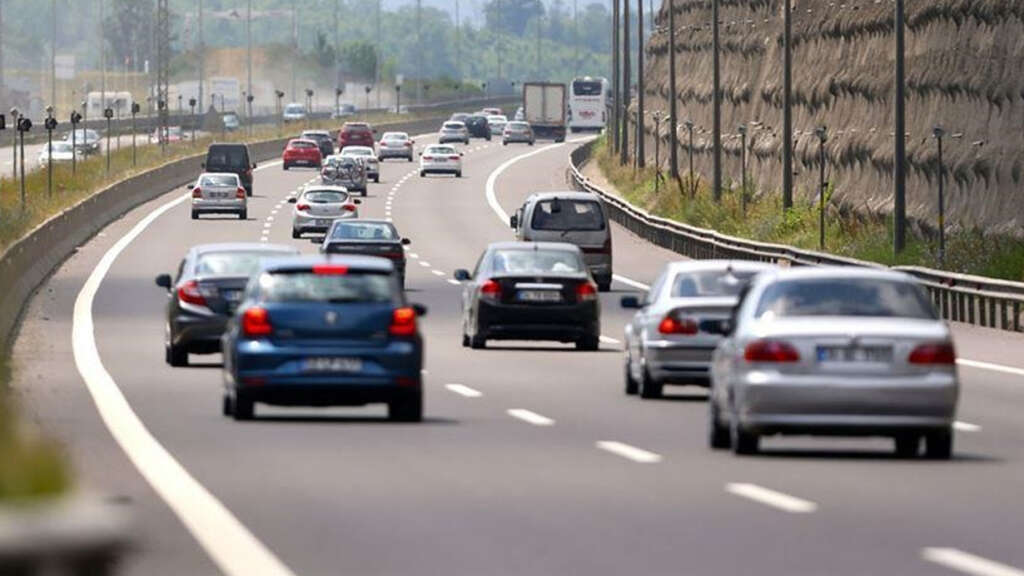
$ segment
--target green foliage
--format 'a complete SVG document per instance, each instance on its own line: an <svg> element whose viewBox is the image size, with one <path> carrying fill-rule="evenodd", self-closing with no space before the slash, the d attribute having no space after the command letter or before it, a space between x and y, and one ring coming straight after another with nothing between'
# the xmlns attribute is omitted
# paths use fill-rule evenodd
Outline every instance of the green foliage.
<svg viewBox="0 0 1024 576"><path fill-rule="evenodd" d="M341 54L342 68L345 72L348 79L369 82L375 79L377 60L377 54L376 47L370 42L358 40L343 44Z"/></svg>

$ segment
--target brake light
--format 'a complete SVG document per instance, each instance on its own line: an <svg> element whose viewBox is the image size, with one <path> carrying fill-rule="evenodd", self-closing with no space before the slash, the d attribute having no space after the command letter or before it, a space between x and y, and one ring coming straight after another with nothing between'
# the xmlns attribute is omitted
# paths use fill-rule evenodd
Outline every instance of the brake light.
<svg viewBox="0 0 1024 576"><path fill-rule="evenodd" d="M480 293L482 299L494 301L500 300L501 294L501 287L499 283L493 280L489 280L481 286Z"/></svg>
<svg viewBox="0 0 1024 576"><path fill-rule="evenodd" d="M297 204L296 206L296 210L299 211L305 211L309 210L310 206L307 204Z"/></svg>
<svg viewBox="0 0 1024 576"><path fill-rule="evenodd" d="M355 205L349 204L347 204L343 206L343 210L350 212L356 212L357 208Z"/></svg>
<svg viewBox="0 0 1024 576"><path fill-rule="evenodd" d="M312 270L315 275L343 275L347 274L349 270L347 266L331 264L320 264L312 266Z"/></svg>
<svg viewBox="0 0 1024 576"><path fill-rule="evenodd" d="M207 306L207 302L204 296L200 290L197 281L193 280L190 280L179 287L177 292L178 298L181 302L201 306Z"/></svg>
<svg viewBox="0 0 1024 576"><path fill-rule="evenodd" d="M576 290L577 300L580 302L589 302L596 301L598 297L596 287L591 282L585 282L577 285Z"/></svg>
<svg viewBox="0 0 1024 576"><path fill-rule="evenodd" d="M425 156L424 155L423 160L429 161L433 161L435 159L431 156Z"/></svg>
<svg viewBox="0 0 1024 576"><path fill-rule="evenodd" d="M800 361L799 353L793 346L784 342L772 340L758 340L749 344L746 348L744 353L744 357L747 362L756 363L795 363Z"/></svg>
<svg viewBox="0 0 1024 576"><path fill-rule="evenodd" d="M401 260L404 256L404 252L389 252L385 253L379 254L380 257L396 260Z"/></svg>
<svg viewBox="0 0 1024 576"><path fill-rule="evenodd" d="M244 334L251 337L256 336L265 336L271 334L273 329L269 318L269 314L266 309L258 307L246 309L242 316L242 329Z"/></svg>
<svg viewBox="0 0 1024 576"><path fill-rule="evenodd" d="M393 311L392 320L389 331L392 336L411 336L415 335L417 330L416 313L414 309L410 307L397 308Z"/></svg>
<svg viewBox="0 0 1024 576"><path fill-rule="evenodd" d="M239 187L236 191L236 198L240 199L244 199L246 196L246 191L243 187Z"/></svg>
<svg viewBox="0 0 1024 576"><path fill-rule="evenodd" d="M952 343L947 342L939 343L924 344L917 347L909 354L908 363L916 365L954 365L956 361L956 356L955 349Z"/></svg>
<svg viewBox="0 0 1024 576"><path fill-rule="evenodd" d="M196 186L192 191L192 198L201 198L202 196L202 191L200 187Z"/></svg>
<svg viewBox="0 0 1024 576"><path fill-rule="evenodd" d="M454 155L448 157L448 160L459 160L460 157L456 155Z"/></svg>
<svg viewBox="0 0 1024 576"><path fill-rule="evenodd" d="M699 333L699 325L696 320L689 318L678 318L669 313L660 323L658 329L661 334L686 335L695 335Z"/></svg>

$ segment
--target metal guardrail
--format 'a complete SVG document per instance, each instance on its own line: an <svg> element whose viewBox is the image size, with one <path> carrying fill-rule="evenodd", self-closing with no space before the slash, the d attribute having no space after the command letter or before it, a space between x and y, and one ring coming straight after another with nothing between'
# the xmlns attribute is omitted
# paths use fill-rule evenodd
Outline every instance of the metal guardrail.
<svg viewBox="0 0 1024 576"><path fill-rule="evenodd" d="M569 182L575 189L594 193L603 198L611 219L648 242L694 259L735 259L803 266L854 266L882 268L880 264L782 245L757 242L730 236L653 215L594 185L579 171L582 164L589 159L596 143L592 141L576 148L570 153ZM1024 283L953 273L920 267L906 266L893 268L916 277L926 289L943 319L1015 332L1022 332L1022 310L1024 306Z"/></svg>

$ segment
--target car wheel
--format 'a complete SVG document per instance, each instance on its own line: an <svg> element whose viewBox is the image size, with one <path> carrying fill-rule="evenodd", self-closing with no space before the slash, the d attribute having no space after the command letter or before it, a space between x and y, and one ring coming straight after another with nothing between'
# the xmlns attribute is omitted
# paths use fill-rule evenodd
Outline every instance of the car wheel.
<svg viewBox="0 0 1024 576"><path fill-rule="evenodd" d="M232 417L237 421L242 421L251 420L254 416L254 401L237 391L236 391L233 403Z"/></svg>
<svg viewBox="0 0 1024 576"><path fill-rule="evenodd" d="M896 455L901 458L914 458L918 455L920 447L920 437L915 434L905 434L894 437Z"/></svg>
<svg viewBox="0 0 1024 576"><path fill-rule="evenodd" d="M418 422L422 420L423 410L423 398L422 391L419 390L414 393L406 395L400 399L388 403L388 416L390 420L402 422Z"/></svg>
<svg viewBox="0 0 1024 576"><path fill-rule="evenodd" d="M198 219L199 215L200 214L196 211L192 211L191 214L191 219L195 220Z"/></svg>
<svg viewBox="0 0 1024 576"><path fill-rule="evenodd" d="M455 177L458 178L462 178L462 171L460 170L455 173Z"/></svg>
<svg viewBox="0 0 1024 576"><path fill-rule="evenodd" d="M629 359L625 363L624 375L625 383L625 391L626 395L636 395L639 391L639 383L632 377Z"/></svg>
<svg viewBox="0 0 1024 576"><path fill-rule="evenodd" d="M361 196L366 197L368 193L367 189L365 188L363 188L360 192Z"/></svg>
<svg viewBox="0 0 1024 576"><path fill-rule="evenodd" d="M380 178L379 174L374 177L374 182L376 183L380 183Z"/></svg>
<svg viewBox="0 0 1024 576"><path fill-rule="evenodd" d="M530 141L528 145L532 147L535 144L534 141Z"/></svg>
<svg viewBox="0 0 1024 576"><path fill-rule="evenodd" d="M420 172L420 176L421 178L426 176L427 172L422 170Z"/></svg>
<svg viewBox="0 0 1024 576"><path fill-rule="evenodd" d="M247 210L241 210L238 215L240 220L247 220Z"/></svg>
<svg viewBox="0 0 1024 576"><path fill-rule="evenodd" d="M283 164L282 166L284 171L290 170L289 169L289 165L287 164Z"/></svg>
<svg viewBox="0 0 1024 576"><path fill-rule="evenodd" d="M640 383L640 396L645 399L654 399L662 397L663 384L652 378L645 368L642 373L642 377Z"/></svg>
<svg viewBox="0 0 1024 576"><path fill-rule="evenodd" d="M247 197L252 197L253 195L253 191L251 188L247 188L246 191L246 192Z"/></svg>
<svg viewBox="0 0 1024 576"><path fill-rule="evenodd" d="M606 281L608 282L604 282L598 283L598 288L599 292L609 292L611 289L611 281Z"/></svg>
<svg viewBox="0 0 1024 576"><path fill-rule="evenodd" d="M719 412L713 399L709 397L709 428L708 432L709 436L709 446L713 449L727 449L731 448L731 434L730 429L726 426L722 425Z"/></svg>
<svg viewBox="0 0 1024 576"><path fill-rule="evenodd" d="M738 419L734 414L730 427L730 439L733 452L737 455L748 455L757 454L759 447L759 436L751 432L744 430L739 424Z"/></svg>
<svg viewBox="0 0 1024 576"><path fill-rule="evenodd" d="M591 335L586 335L580 340L576 342L576 349L584 351L598 351L600 342L599 336Z"/></svg>
<svg viewBox="0 0 1024 576"><path fill-rule="evenodd" d="M231 396L225 393L222 399L222 412L223 416L229 417L233 415L234 408L233 403Z"/></svg>
<svg viewBox="0 0 1024 576"><path fill-rule="evenodd" d="M465 347L469 347L470 345L470 339L468 335L464 333L462 335L462 346Z"/></svg>
<svg viewBox="0 0 1024 576"><path fill-rule="evenodd" d="M486 338L480 334L478 329L478 333L469 338L469 344L471 349L477 350L486 348Z"/></svg>
<svg viewBox="0 0 1024 576"><path fill-rule="evenodd" d="M411 155L409 155L407 159L409 163L412 163L414 160L413 156Z"/></svg>
<svg viewBox="0 0 1024 576"><path fill-rule="evenodd" d="M932 432L925 435L925 454L927 458L935 460L948 460L952 457L953 435L951 430L948 429L937 432Z"/></svg>
<svg viewBox="0 0 1024 576"><path fill-rule="evenodd" d="M184 347L167 344L165 347L165 359L168 364L173 367L181 367L188 366L189 361L188 352Z"/></svg>

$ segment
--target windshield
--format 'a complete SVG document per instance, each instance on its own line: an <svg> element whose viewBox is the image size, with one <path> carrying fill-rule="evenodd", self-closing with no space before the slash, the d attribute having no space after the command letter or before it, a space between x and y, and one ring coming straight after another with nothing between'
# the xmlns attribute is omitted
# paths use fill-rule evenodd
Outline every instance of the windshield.
<svg viewBox="0 0 1024 576"><path fill-rule="evenodd" d="M232 146L230 147L211 147L208 153L206 165L208 169L222 168L241 169L248 167L247 156L243 148Z"/></svg>
<svg viewBox="0 0 1024 576"><path fill-rule="evenodd" d="M70 143L60 142L53 142L52 145L52 149L54 153L70 153L73 148ZM44 153L46 149L44 146Z"/></svg>
<svg viewBox="0 0 1024 576"><path fill-rule="evenodd" d="M215 175L205 175L201 178L199 183L200 187L236 187L239 185L237 176L232 174L217 174Z"/></svg>
<svg viewBox="0 0 1024 576"><path fill-rule="evenodd" d="M578 80L573 82L573 94L576 96L600 96L602 93L602 83L599 81L592 81Z"/></svg>
<svg viewBox="0 0 1024 576"><path fill-rule="evenodd" d="M789 317L852 316L857 317L887 317L925 319L936 319L934 309L921 288L911 282L861 278L837 278L833 279L810 279L783 281L768 286L758 305L756 317L766 319Z"/></svg>
<svg viewBox="0 0 1024 576"><path fill-rule="evenodd" d="M392 283L388 274L355 273L323 275L305 272L263 274L258 282L261 298L268 302L321 302L344 303L386 303L392 301Z"/></svg>
<svg viewBox="0 0 1024 576"><path fill-rule="evenodd" d="M306 149L317 148L317 146L314 142L306 141L293 141L289 144L291 148L302 149Z"/></svg>
<svg viewBox="0 0 1024 576"><path fill-rule="evenodd" d="M215 276L248 277L259 271L261 259L284 255L284 253L264 251L256 252L230 251L228 252L213 252L201 254L197 261L195 271L196 276Z"/></svg>
<svg viewBox="0 0 1024 576"><path fill-rule="evenodd" d="M534 210L531 225L534 230L557 230L590 231L604 230L605 226L603 213L599 204L595 201L585 200L552 199L538 202Z"/></svg>
<svg viewBox="0 0 1024 576"><path fill-rule="evenodd" d="M352 221L353 222L338 222L332 231L330 238L341 240L376 240L380 241L397 240L397 235L394 228L389 224L385 223Z"/></svg>
<svg viewBox="0 0 1024 576"><path fill-rule="evenodd" d="M732 271L716 270L687 273L682 273L676 276L673 286L671 296L675 298L697 298L737 296L756 273L747 271Z"/></svg>
<svg viewBox="0 0 1024 576"><path fill-rule="evenodd" d="M495 273L514 273L531 274L554 273L572 273L582 271L584 266L578 253L562 250L546 250L517 249L513 250L501 250L494 253L492 266Z"/></svg>
<svg viewBox="0 0 1024 576"><path fill-rule="evenodd" d="M335 203L343 203L348 199L348 195L342 192L337 191L319 190L317 191L306 191L303 196L303 200L316 204Z"/></svg>
<svg viewBox="0 0 1024 576"><path fill-rule="evenodd" d="M449 154L453 155L457 153L455 149L450 147L432 147L427 149L426 154L431 154L442 155Z"/></svg>

